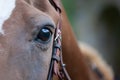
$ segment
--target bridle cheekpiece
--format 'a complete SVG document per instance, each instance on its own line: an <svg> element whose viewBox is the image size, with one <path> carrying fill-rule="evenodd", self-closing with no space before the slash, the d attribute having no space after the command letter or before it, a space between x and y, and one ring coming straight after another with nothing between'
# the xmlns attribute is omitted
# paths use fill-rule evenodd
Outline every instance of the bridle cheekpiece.
<svg viewBox="0 0 120 80"><path fill-rule="evenodd" d="M69 76L65 67L65 64L63 63L62 52L61 41L62 41L61 37L62 39L61 34L61 21L62 23L61 16L61 8L58 6L57 6L55 1L57 0L49 0L51 4L55 7L56 11L58 12L60 16L56 29L54 37L53 45L53 49L51 61L48 75L47 80L52 80L53 76L54 75L58 77L59 79L60 80L71 80Z"/></svg>

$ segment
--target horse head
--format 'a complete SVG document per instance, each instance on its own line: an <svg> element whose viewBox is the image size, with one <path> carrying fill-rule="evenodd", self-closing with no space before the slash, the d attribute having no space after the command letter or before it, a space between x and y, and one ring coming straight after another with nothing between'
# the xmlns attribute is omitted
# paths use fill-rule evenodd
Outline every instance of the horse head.
<svg viewBox="0 0 120 80"><path fill-rule="evenodd" d="M59 14L49 0L10 0L4 1L6 0L0 0L0 45L0 79L5 80L46 80L48 75L49 67L51 59L52 51L53 40L56 27L57 24L59 20Z"/></svg>
<svg viewBox="0 0 120 80"><path fill-rule="evenodd" d="M50 74L51 73L50 69L51 69L50 65L52 61L51 58L53 56L52 52L54 52L53 45L54 47L54 40L56 40L57 35L55 34L59 31L58 28L60 26L62 26L62 45L63 59L66 65L68 66L66 66L68 73L69 73L72 80L98 80L94 75L87 64L78 46L77 40L75 38L69 22L66 16L64 9L61 4L60 0L6 0L0 0L0 79L3 80L51 80L47 78ZM61 48L60 44L56 45L57 48ZM60 53L61 49L57 49L56 52ZM56 56L53 58L57 60ZM59 43L59 39L57 42ZM53 78L56 80L59 80L57 79ZM62 25L61 23L62 20ZM69 80L71 79L66 79Z"/></svg>

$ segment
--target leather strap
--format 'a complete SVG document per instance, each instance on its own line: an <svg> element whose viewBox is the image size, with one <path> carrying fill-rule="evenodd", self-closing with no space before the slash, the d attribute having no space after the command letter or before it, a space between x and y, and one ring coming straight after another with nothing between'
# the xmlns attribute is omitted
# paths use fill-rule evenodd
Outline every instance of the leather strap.
<svg viewBox="0 0 120 80"><path fill-rule="evenodd" d="M53 76L54 75L58 77L59 79L60 80L71 80L69 76L65 67L65 63L64 65L62 56L61 41L61 20L62 22L61 17L61 9L58 5L57 1L55 0L49 0L51 4L55 7L56 11L60 14L60 18L57 25L56 31L54 37L55 35L53 45L53 50L52 55L51 62L48 75L47 80L52 80Z"/></svg>

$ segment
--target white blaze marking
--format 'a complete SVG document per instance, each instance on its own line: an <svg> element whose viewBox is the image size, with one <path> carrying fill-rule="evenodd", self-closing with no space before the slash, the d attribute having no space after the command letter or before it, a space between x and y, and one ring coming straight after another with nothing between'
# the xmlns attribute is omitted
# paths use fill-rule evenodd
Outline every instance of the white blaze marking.
<svg viewBox="0 0 120 80"><path fill-rule="evenodd" d="M13 9L14 11L15 5L16 0L0 0L0 33L4 34L4 30L2 29L3 27L4 22L8 19L9 19L10 15L11 16Z"/></svg>

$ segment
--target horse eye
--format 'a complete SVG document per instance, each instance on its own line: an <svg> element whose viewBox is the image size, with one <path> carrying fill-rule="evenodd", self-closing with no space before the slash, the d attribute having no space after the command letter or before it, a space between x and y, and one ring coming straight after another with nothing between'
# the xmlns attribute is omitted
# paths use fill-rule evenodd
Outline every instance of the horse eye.
<svg viewBox="0 0 120 80"><path fill-rule="evenodd" d="M39 32L36 38L37 42L38 41L48 42L50 39L52 35L52 33L50 29L46 28L42 28Z"/></svg>

